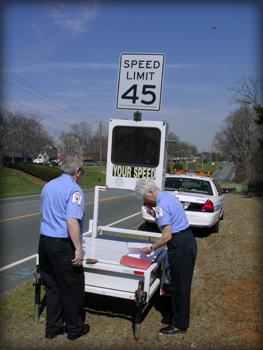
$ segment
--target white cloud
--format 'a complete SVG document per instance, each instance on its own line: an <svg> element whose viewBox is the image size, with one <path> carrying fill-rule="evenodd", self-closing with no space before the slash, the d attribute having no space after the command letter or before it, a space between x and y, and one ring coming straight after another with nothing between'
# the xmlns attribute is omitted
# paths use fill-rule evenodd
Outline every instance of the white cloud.
<svg viewBox="0 0 263 350"><path fill-rule="evenodd" d="M117 63L99 63L95 62L91 63L84 62L80 63L76 62L72 63L66 62L57 62L59 63L49 62L51 63L41 64L32 64L28 66L20 67L14 67L10 69L12 72L21 73L29 72L31 73L46 72L50 72L51 70L56 71L68 70L77 69L118 69L118 66L119 67Z"/></svg>
<svg viewBox="0 0 263 350"><path fill-rule="evenodd" d="M227 67L219 64L212 64L206 65L206 66L199 63L174 63L172 64L165 64L165 68L186 69L227 69Z"/></svg>
<svg viewBox="0 0 263 350"><path fill-rule="evenodd" d="M216 88L212 86L193 86L187 85L189 86L175 85L164 85L164 89L170 90L189 91L203 93L214 94L218 94L218 92Z"/></svg>
<svg viewBox="0 0 263 350"><path fill-rule="evenodd" d="M73 35L77 35L81 33L87 32L89 28L88 27L89 22L96 18L97 12L97 2L91 3L83 2L75 2L77 3L71 2L72 3L55 2L50 4L50 15L55 25Z"/></svg>
<svg viewBox="0 0 263 350"><path fill-rule="evenodd" d="M197 68L201 68L201 64L199 63L190 64L188 63L175 63L173 64L165 64L165 68L192 68L196 69Z"/></svg>

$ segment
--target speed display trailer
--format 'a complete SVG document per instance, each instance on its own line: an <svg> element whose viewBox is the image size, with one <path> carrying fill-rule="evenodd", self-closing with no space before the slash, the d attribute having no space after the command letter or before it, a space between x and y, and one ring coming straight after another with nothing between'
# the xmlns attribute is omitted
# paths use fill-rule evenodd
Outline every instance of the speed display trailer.
<svg viewBox="0 0 263 350"><path fill-rule="evenodd" d="M161 247L149 256L142 254L140 247L151 246L154 242L140 239L141 236L160 238L161 233L125 229L99 225L99 192L114 189L134 191L136 183L139 179L144 178L154 180L157 186L163 191L166 171L166 152L168 132L168 123L164 121L142 121L138 110L160 111L165 55L161 54L136 54L122 53L120 61L116 109L136 109L133 120L121 119L110 119L109 124L106 181L106 186L95 186L93 218L89 222L89 230L83 234L83 244L84 258L83 263L85 278L85 292L135 301L134 334L133 340L140 340L141 313L144 305L148 303L156 291L160 288L160 294L164 295L162 284L169 284L169 279L167 265L167 250ZM41 303L40 295L42 280L39 270L37 256L37 267L35 277L35 319L39 319Z"/></svg>
<svg viewBox="0 0 263 350"><path fill-rule="evenodd" d="M106 181L106 186L95 186L93 219L89 220L89 230L83 234L84 263L85 283L85 291L92 293L131 300L135 301L134 335L134 339L140 339L141 313L144 305L148 303L159 287L161 293L162 266L167 256L167 250L162 247L155 251L151 261L145 264L147 257L140 258L129 257L129 248L136 243L138 247L151 246L153 242L140 239L140 236L160 238L161 233L156 233L103 226L99 226L99 192L111 189L134 190L137 181L141 178L148 178L154 180L159 188L163 189L166 170L166 149L168 130L168 124L164 121L118 120L110 120L109 125L108 150ZM124 233L125 238L117 236ZM138 239L133 238L138 235Z"/></svg>
<svg viewBox="0 0 263 350"><path fill-rule="evenodd" d="M162 247L156 250L150 258L141 253L140 248L144 246L151 246L154 242L140 239L140 236L160 238L161 233L125 229L99 225L99 198L100 192L112 189L129 190L133 191L139 178L148 178L154 180L159 188L163 190L166 171L166 152L168 125L166 121L141 121L139 117L138 120L109 120L108 152L106 180L106 186L95 186L93 218L89 222L89 230L83 234L83 244L84 258L83 263L85 278L85 292L135 301L134 326L134 340L140 340L140 334L141 316L144 305L148 303L156 291L160 288L160 295L164 294L161 287L163 279L167 281L167 269L163 269L167 260L167 250ZM36 273L35 294L36 305L35 318L39 318L41 276ZM135 257L128 253L134 249L142 254ZM127 237L119 237L120 233L125 235ZM138 235L138 239L133 237Z"/></svg>

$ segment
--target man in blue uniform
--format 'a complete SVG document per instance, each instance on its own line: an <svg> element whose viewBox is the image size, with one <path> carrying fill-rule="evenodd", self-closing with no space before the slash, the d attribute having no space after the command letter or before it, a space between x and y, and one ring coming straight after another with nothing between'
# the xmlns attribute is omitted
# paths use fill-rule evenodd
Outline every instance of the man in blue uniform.
<svg viewBox="0 0 263 350"><path fill-rule="evenodd" d="M41 207L40 211L42 216L40 228L39 253L39 266L44 282L46 293L46 338L52 339L58 335L63 333L63 323L66 322L66 328L68 340L74 340L88 333L90 327L84 323L85 317L84 301L85 297L84 284L84 272L82 264L83 260L82 241L82 236L84 213L85 208L83 192L78 184L84 172L82 156L66 156L63 161L61 167L62 175L46 184L43 189L41 195Z"/></svg>
<svg viewBox="0 0 263 350"><path fill-rule="evenodd" d="M188 221L181 203L175 196L166 192L159 190L154 181L146 179L140 179L136 185L134 193L138 199L144 199L153 202L156 206L154 211L152 208L147 208L147 212L154 217L157 225L162 233L162 236L150 247L146 247L141 249L144 254L148 254L166 244L168 249L168 260L171 272L171 288L172 314L169 326L159 330L164 334L176 334L185 333L189 326L190 316L190 297L192 278L195 263L197 248L195 238L189 227Z"/></svg>

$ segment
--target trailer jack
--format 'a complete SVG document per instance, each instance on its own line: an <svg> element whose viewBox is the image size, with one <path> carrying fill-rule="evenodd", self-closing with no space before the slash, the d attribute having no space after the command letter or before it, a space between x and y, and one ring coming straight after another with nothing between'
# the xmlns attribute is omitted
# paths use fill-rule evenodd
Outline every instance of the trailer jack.
<svg viewBox="0 0 263 350"><path fill-rule="evenodd" d="M34 317L35 321L38 321L40 317L41 296L41 285L43 285L43 280L39 270L39 268L37 265L36 271L34 276L35 278L35 282L33 285L35 288L35 315Z"/></svg>
<svg viewBox="0 0 263 350"><path fill-rule="evenodd" d="M128 340L134 340L138 342L144 342L146 338L140 338L140 330L141 322L142 310L145 304L146 304L147 294L144 290L144 283L143 281L139 281L138 289L135 292L135 302L136 306L134 320L134 337L132 336L128 337Z"/></svg>

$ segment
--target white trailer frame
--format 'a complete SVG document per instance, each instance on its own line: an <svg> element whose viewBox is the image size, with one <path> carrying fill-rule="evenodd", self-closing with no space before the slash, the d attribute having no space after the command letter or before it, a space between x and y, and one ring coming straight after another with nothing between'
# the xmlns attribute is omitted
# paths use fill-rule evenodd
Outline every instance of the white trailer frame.
<svg viewBox="0 0 263 350"><path fill-rule="evenodd" d="M89 221L89 230L83 234L84 265L85 283L85 292L131 300L135 301L136 306L134 324L134 338L139 340L140 336L141 313L144 305L148 303L161 284L162 270L163 263L167 255L167 250L162 247L155 251L155 259L146 270L120 264L120 260L123 255L128 255L128 242L133 242L136 240L113 235L123 234L126 235L138 236L137 242L141 242L142 247L154 244L148 240L139 239L139 236L154 237L160 238L161 234L152 232L100 226L98 223L99 209L99 191L106 191L106 187L100 186L95 186L93 219ZM96 260L96 264L89 264L84 261L87 259L92 259Z"/></svg>
<svg viewBox="0 0 263 350"><path fill-rule="evenodd" d="M146 302L147 303L160 285L160 283L159 268L166 255L166 249L160 248L155 251L156 258L154 262L150 264L147 270L140 269L124 265L119 262L122 256L128 254L128 242L134 242L134 239L124 238L117 236L113 236L101 235L108 232L113 235L120 234L140 236L155 237L159 238L161 234L152 232L124 229L98 225L99 191L105 191L106 187L96 186L94 198L94 214L93 219L89 223L89 230L83 236L84 263L85 281L85 291L98 294L129 299L135 299L135 292L140 280L144 282L144 290L147 294ZM137 242L141 242L143 246L150 246L153 242L138 239ZM91 259L96 259L97 261L94 265L85 263L86 258Z"/></svg>

